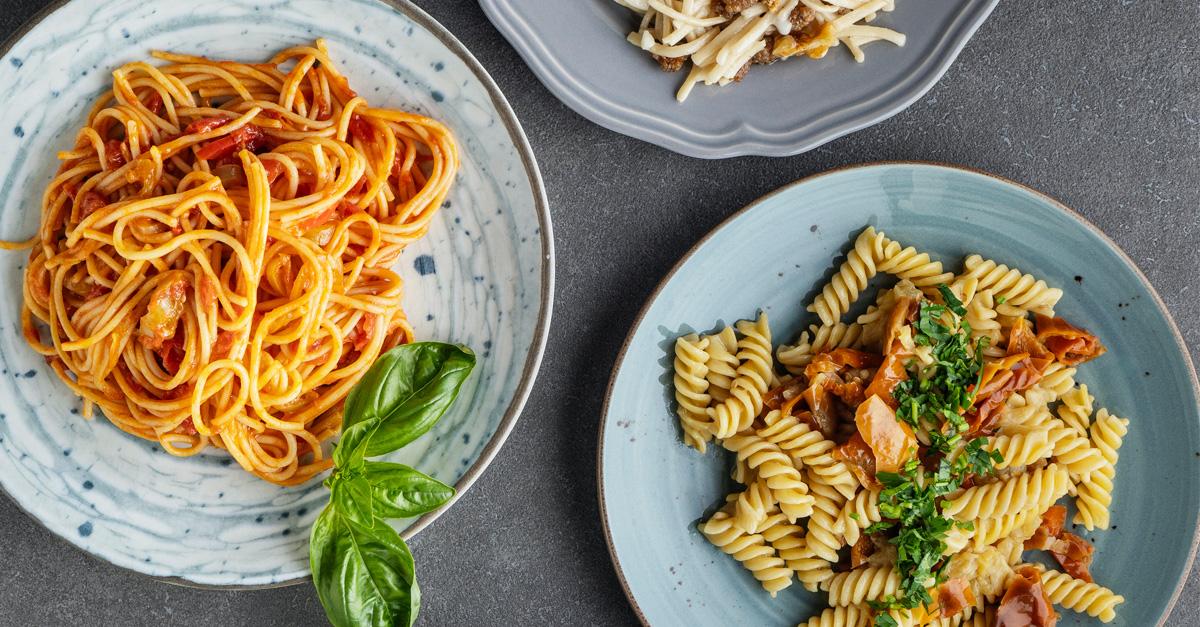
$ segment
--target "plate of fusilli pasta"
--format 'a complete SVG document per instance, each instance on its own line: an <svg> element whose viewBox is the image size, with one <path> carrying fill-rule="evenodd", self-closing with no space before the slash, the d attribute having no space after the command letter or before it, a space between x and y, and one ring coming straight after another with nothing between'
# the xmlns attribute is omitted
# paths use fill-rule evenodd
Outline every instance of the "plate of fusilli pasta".
<svg viewBox="0 0 1200 627"><path fill-rule="evenodd" d="M685 256L652 296L631 332L613 373L600 434L600 500L607 538L619 577L642 621L655 625L793 624L827 626L1164 624L1195 553L1200 500L1200 394L1190 356L1165 306L1132 261L1085 219L1037 191L982 173L933 164L885 163L842 169L800 181L759 200L726 221Z"/></svg>

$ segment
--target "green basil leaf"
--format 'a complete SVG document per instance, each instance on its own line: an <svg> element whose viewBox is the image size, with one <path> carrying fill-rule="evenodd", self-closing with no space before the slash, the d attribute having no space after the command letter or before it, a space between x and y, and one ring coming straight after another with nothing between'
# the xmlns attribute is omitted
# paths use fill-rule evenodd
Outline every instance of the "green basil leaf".
<svg viewBox="0 0 1200 627"><path fill-rule="evenodd" d="M373 515L383 518L400 518L418 516L438 508L450 500L455 493L454 488L405 465L382 462L366 462L361 479L369 484Z"/></svg>
<svg viewBox="0 0 1200 627"><path fill-rule="evenodd" d="M377 515L374 509L374 500L372 496L372 487L361 474L347 475L343 471L339 470L334 473L334 478L331 488L331 506L336 508L340 514L360 524L370 526Z"/></svg>
<svg viewBox="0 0 1200 627"><path fill-rule="evenodd" d="M310 540L310 562L314 584L330 623L336 627L389 627L414 624L419 610L420 592L416 582L412 555L397 532L381 520L375 520L369 525L359 523L347 516L337 507L336 502L327 507L314 523Z"/></svg>
<svg viewBox="0 0 1200 627"><path fill-rule="evenodd" d="M382 355L350 392L345 402L343 422L344 439L333 455L338 466L355 466L364 457L374 457L395 451L424 434L436 423L450 406L475 363L475 355L464 346L432 342L401 345Z"/></svg>
<svg viewBox="0 0 1200 627"><path fill-rule="evenodd" d="M363 464L367 442L373 434L380 423L380 419L376 418L371 420L357 423L348 427L344 423L341 436L333 451L333 459L337 468L351 470L360 471Z"/></svg>

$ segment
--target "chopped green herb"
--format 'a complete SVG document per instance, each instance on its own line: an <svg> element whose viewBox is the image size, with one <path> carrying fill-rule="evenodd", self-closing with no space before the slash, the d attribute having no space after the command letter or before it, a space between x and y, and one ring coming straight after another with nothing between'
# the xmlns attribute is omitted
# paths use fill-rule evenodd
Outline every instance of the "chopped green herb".
<svg viewBox="0 0 1200 627"><path fill-rule="evenodd" d="M934 364L920 377L912 377L896 386L892 394L897 403L896 418L929 435L929 453L941 453L942 457L935 470L926 469L914 458L897 473L880 472L875 476L883 486L878 507L883 520L866 528L867 533L888 532L897 550L897 568L901 576L901 585L896 594L871 605L877 610L912 608L933 602L928 589L944 580L944 572L950 561L944 558L947 532L955 528L974 528L969 522L960 522L940 515L946 504L945 496L959 489L967 478L974 475L988 475L1003 458L997 451L987 450L987 437L978 437L962 442L969 427L965 414L974 403L974 392L979 386L985 340L972 345L969 326L961 322L948 325L943 321L948 310L958 317L966 314L962 302L944 285L938 287L946 305L921 302L914 325L914 343L933 348ZM875 626L895 627L896 620L885 613L875 618Z"/></svg>
<svg viewBox="0 0 1200 627"><path fill-rule="evenodd" d="M959 316L966 316L966 311L965 307L961 301L946 285L942 284L937 287L947 307L953 312Z"/></svg>
<svg viewBox="0 0 1200 627"><path fill-rule="evenodd" d="M881 614L875 618L875 627L899 627L898 622L892 617L886 614Z"/></svg>
<svg viewBox="0 0 1200 627"><path fill-rule="evenodd" d="M932 346L936 363L931 375L923 378L911 378L897 385L892 394L898 403L897 418L917 429L924 427L929 431L932 449L946 454L958 440L958 435L966 431L969 426L962 414L974 403L974 391L982 368L983 344L971 345L969 326L962 324L953 329L941 321L947 310L954 312L965 311L962 304L946 286L938 287L948 305L921 303L915 325L914 343L924 346ZM948 434L943 425L951 426Z"/></svg>
<svg viewBox="0 0 1200 627"><path fill-rule="evenodd" d="M1004 296L1002 295L995 298L995 302L997 305L1002 304L1004 304L1007 300L1008 299Z"/></svg>

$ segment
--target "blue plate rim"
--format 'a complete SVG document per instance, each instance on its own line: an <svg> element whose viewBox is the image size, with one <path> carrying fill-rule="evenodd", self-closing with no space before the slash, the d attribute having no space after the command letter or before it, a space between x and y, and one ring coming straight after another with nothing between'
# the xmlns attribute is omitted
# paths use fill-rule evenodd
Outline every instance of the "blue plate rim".
<svg viewBox="0 0 1200 627"><path fill-rule="evenodd" d="M537 55L534 48L546 48L545 43L532 30L517 24L517 19L503 5L508 0L480 0L480 5L491 22L514 48L541 83L557 98L581 116L609 130L647 142L690 157L706 159L722 159L741 156L785 157L804 153L836 139L886 120L902 112L922 97L938 83L979 28L987 19L1000 1L988 0L966 17L967 23L949 35L946 45L925 59L920 68L888 86L892 88L903 87L906 93L889 105L884 104L826 130L803 134L803 130L787 135L777 135L774 142L740 138L736 132L731 140L710 135L707 142L680 137L663 120L656 118L646 123L635 123L630 116L623 116L621 105L594 91L573 89L568 85L575 80L570 73L551 63L553 55Z"/></svg>
<svg viewBox="0 0 1200 627"><path fill-rule="evenodd" d="M408 541L453 506L486 470L510 435L531 394L547 346L553 307L555 264L553 228L545 186L533 150L516 114L491 75L465 45L445 27L410 0L375 0L412 20L439 40L452 53L459 57L480 82L488 94L514 144L528 179L534 199L534 209L538 219L542 250L538 321L533 332L532 341L514 396L489 443L455 485L455 493L447 503L417 519L400 535ZM260 590L286 587L311 582L311 575L268 584L252 585L224 585L202 584L181 577L149 575L115 563L78 546L63 536L51 530L0 485L0 493L19 510L57 539L91 558L126 572L181 587L210 590ZM10 36L0 44L0 58L8 54L13 47L49 16L79 0L54 0L27 20Z"/></svg>
<svg viewBox="0 0 1200 627"><path fill-rule="evenodd" d="M1027 192L1045 201L1102 239L1134 272L1167 322L1190 376L1194 399L1200 398L1200 380L1183 337L1171 313L1153 285L1137 265L1118 244L1081 214L1051 196L1019 182L977 168L944 162L915 160L883 160L841 166L800 178L760 196L727 217L702 237L680 258L649 295L634 319L617 355L605 393L601 414L596 468L597 476L597 495L604 538L615 573L625 595L640 622L647 627L651 627L633 592L623 570L614 544L605 495L604 463L605 439L610 420L609 411L617 377L623 367L634 336L650 309L667 285L700 248L718 233L740 217L754 210L769 199L816 180L845 172L895 166L909 166L934 170L950 170L991 179ZM1156 627L1164 627L1184 588L1200 544L1200 514L1193 524L1193 536L1185 563L1184 574L1176 584Z"/></svg>

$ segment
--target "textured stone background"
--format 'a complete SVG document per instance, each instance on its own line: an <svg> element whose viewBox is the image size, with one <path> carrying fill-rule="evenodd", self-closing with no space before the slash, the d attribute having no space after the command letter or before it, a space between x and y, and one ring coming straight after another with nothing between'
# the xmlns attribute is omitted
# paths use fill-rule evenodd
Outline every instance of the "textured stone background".
<svg viewBox="0 0 1200 627"><path fill-rule="evenodd" d="M563 106L542 87L472 1L416 0L472 50L508 95L531 140L545 178L554 219L558 267L554 325L537 387L517 427L495 462L466 496L413 543L425 596L421 622L426 625L630 624L635 621L615 578L602 538L596 496L595 458L602 397L616 353L639 307L662 276L695 241L740 206L787 182L843 164L884 159L938 160L981 168L1030 185L1081 211L1132 256L1162 294L1197 359L1200 339L1200 37L1200 4L1190 1L1105 0L1044 3L1002 2L939 85L910 109L890 120L795 158L746 158L712 162L682 157L594 126ZM251 592L198 591L163 584L102 564L50 534L0 497L0 625L149 624L322 625L323 612L308 586ZM1200 571L1193 570L1170 625L1200 625ZM43 0L3 0L0 35L6 36L47 3Z"/></svg>

